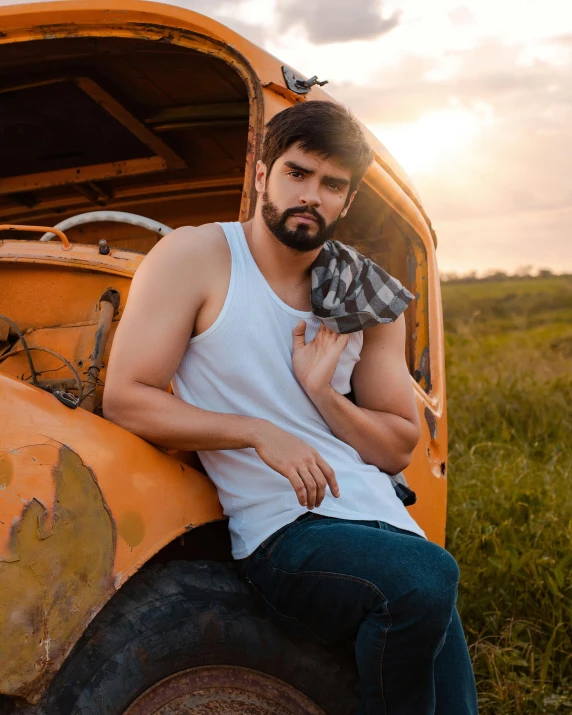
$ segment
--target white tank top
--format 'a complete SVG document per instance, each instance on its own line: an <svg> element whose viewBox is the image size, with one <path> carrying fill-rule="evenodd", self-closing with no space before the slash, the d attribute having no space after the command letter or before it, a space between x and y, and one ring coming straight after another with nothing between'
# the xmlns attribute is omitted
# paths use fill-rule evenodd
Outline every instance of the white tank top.
<svg viewBox="0 0 572 715"><path fill-rule="evenodd" d="M424 535L397 496L386 474L363 461L356 450L333 435L327 424L295 378L292 365L292 329L302 319L306 321L306 342L314 338L320 322L312 313L293 309L275 294L258 267L251 253L241 223L221 223L231 251L231 278L225 302L220 315L208 330L191 339L173 380L173 393L188 403L209 411L263 418L303 440L317 450L335 471L341 494L336 500L327 489L323 503L313 511L323 515L353 520L378 520ZM264 463L253 448L198 452L201 461L217 489L224 512L229 518L233 558L238 559L248 556L266 538L308 510L300 505L289 481ZM331 384L339 393L350 392L350 378L363 344L363 332L352 333L342 354Z"/></svg>

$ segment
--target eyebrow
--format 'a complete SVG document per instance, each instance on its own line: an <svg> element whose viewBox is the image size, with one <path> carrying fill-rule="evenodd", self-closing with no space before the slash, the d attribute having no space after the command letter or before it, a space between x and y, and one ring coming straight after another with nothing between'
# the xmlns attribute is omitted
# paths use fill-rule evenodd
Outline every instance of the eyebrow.
<svg viewBox="0 0 572 715"><path fill-rule="evenodd" d="M315 170L304 167L300 165L294 161L286 161L285 164L288 168L295 170L310 176L315 174ZM350 184L350 180L345 177L341 177L332 175L327 175L323 177L323 181L328 182L332 182L340 184L342 186L347 186Z"/></svg>

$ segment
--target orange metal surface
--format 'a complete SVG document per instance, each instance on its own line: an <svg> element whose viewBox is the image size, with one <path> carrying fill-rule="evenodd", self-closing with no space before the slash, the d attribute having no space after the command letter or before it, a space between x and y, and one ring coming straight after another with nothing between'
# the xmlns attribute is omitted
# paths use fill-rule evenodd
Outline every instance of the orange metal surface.
<svg viewBox="0 0 572 715"><path fill-rule="evenodd" d="M17 379L28 369L22 353L0 362L0 634L0 692L36 702L87 624L126 579L161 548L189 528L223 517L215 490L204 475L126 431L83 409L70 410L49 394ZM250 218L254 205L254 160L259 152L264 122L283 108L303 99L285 87L280 61L213 20L178 7L130 0L103 5L97 0L73 1L1 7L0 44L61 37L124 37L166 42L215 55L234 67L248 86L251 112L240 220ZM89 356L98 319L96 307L102 293L111 287L120 293L121 303L109 342L126 300L131 279L143 256L113 248L108 255L100 255L97 246L73 243L70 247L54 242L3 240L0 234L0 309L20 325L32 345L43 345L74 359L76 366ZM442 318L433 233L409 179L378 140L368 133L378 160L366 175L366 182L417 234L420 247L414 282L426 290L429 333L420 335L420 344L429 344L431 387L429 394L414 383L423 434L406 476L420 498L411 511L433 541L444 543L446 498L446 461L447 441ZM113 176L120 172L161 170L168 164L164 155L145 159L60 172L57 182L76 183ZM0 192L46 186L47 174L0 179ZM214 177L181 182L181 193L188 186L238 189L235 178ZM38 357L39 370L56 370L57 359ZM322 89L314 88L307 100L330 99Z"/></svg>
<svg viewBox="0 0 572 715"><path fill-rule="evenodd" d="M82 183L88 181L108 179L123 175L140 174L162 171L167 168L167 163L161 156L99 164L75 169L67 169L5 178L0 180L0 193L11 193L19 191L30 191L36 189L73 183Z"/></svg>
<svg viewBox="0 0 572 715"><path fill-rule="evenodd" d="M180 462L128 432L84 410L70 410L45 391L0 375L0 481L3 487L0 524L0 581L2 592L0 623L3 656L0 667L2 691L35 701L90 620L120 585L161 547L186 530L223 517L215 488L203 474Z"/></svg>
<svg viewBox="0 0 572 715"><path fill-rule="evenodd" d="M33 225L26 225L0 224L0 231L36 232L43 233L50 231L60 238L64 250L70 250L71 245L65 234L59 229L48 227Z"/></svg>
<svg viewBox="0 0 572 715"><path fill-rule="evenodd" d="M178 7L139 0L116 0L103 6L98 0L64 0L60 2L47 2L1 7L2 24L4 35L0 36L0 43L72 36L79 37L135 37L192 47L197 45L197 36L211 40L213 46L206 51L223 56L227 62L235 65L247 83L252 83L254 74L265 91L265 96L272 94L288 98L282 108L302 99L286 88L281 70L282 64L279 60L220 23L198 13ZM418 195L411 181L401 166L374 135L364 127L369 140L381 166L397 179L401 190L408 195L411 201L420 205ZM309 99L326 100L333 99L322 89L314 86ZM251 99L260 100L258 87L255 87ZM251 214L243 210L241 221ZM250 177L245 183L246 187L251 185ZM248 77L247 68L253 74ZM204 41L201 50L205 52Z"/></svg>

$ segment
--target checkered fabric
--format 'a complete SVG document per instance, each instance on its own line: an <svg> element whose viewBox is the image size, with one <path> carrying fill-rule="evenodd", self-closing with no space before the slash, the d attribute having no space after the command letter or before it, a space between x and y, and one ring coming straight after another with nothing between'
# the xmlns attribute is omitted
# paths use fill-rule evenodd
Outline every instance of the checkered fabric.
<svg viewBox="0 0 572 715"><path fill-rule="evenodd" d="M332 331L342 334L356 332L383 323L393 322L407 307L414 297L400 282L353 248L333 240L326 242L312 266L312 283L311 300L313 313Z"/></svg>

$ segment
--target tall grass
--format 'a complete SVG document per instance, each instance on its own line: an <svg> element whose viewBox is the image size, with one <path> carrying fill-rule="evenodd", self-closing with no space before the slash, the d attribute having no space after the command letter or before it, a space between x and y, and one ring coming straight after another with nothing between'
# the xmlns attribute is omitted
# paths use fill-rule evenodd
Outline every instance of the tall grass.
<svg viewBox="0 0 572 715"><path fill-rule="evenodd" d="M572 412L572 308L561 297L562 283L554 279L551 287L543 281L543 294L554 288L551 300L535 299L540 292L531 280L520 301L510 298L513 312L494 311L495 300L507 304L506 294L515 294L513 283L491 284L444 286L444 306L447 330L447 377L450 436L448 547L461 566L459 605L474 661L482 715L510 715L572 712Z"/></svg>

